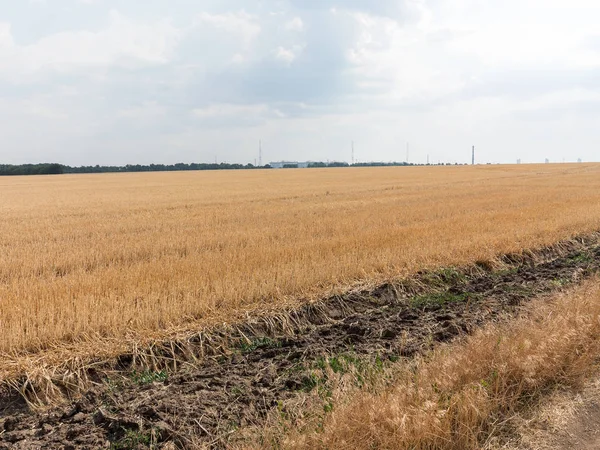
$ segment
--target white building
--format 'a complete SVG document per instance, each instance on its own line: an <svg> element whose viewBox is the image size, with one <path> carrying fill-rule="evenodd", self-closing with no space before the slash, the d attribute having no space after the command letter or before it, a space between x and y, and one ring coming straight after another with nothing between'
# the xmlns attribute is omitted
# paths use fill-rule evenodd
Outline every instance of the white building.
<svg viewBox="0 0 600 450"><path fill-rule="evenodd" d="M308 168L309 164L309 162L287 161L280 161L278 162L271 162L268 164L272 167L270 168L280 169L286 167Z"/></svg>

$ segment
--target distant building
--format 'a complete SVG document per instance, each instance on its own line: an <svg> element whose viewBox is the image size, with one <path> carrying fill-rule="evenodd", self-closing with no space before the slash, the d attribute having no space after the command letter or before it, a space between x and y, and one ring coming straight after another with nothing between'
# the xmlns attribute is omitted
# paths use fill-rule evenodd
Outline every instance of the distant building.
<svg viewBox="0 0 600 450"><path fill-rule="evenodd" d="M308 168L309 166L309 162L287 161L281 161L277 162L270 162L269 164L272 168L276 169L289 168Z"/></svg>

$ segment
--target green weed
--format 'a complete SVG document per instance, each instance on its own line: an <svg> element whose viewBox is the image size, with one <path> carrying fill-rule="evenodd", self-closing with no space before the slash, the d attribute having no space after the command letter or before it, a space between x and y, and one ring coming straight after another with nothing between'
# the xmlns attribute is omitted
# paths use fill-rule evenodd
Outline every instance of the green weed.
<svg viewBox="0 0 600 450"><path fill-rule="evenodd" d="M281 341L276 340L268 337L263 337L250 340L240 340L238 347L242 353L250 353L260 348L278 348L282 345Z"/></svg>
<svg viewBox="0 0 600 450"><path fill-rule="evenodd" d="M592 262L593 258L591 254L586 252L584 252L572 256L568 258L569 263L580 264L587 264Z"/></svg>
<svg viewBox="0 0 600 450"><path fill-rule="evenodd" d="M139 372L135 371L131 374L131 378L134 383L143 385L144 384L149 384L155 382L163 382L167 381L168 377L167 371L163 370L158 372L152 371L146 370L148 371Z"/></svg>
<svg viewBox="0 0 600 450"><path fill-rule="evenodd" d="M135 431L127 429L124 429L126 435L120 439L116 442L113 442L110 447L111 450L136 450L140 448L148 448L152 449L154 448L152 435L149 433L144 433L140 431Z"/></svg>

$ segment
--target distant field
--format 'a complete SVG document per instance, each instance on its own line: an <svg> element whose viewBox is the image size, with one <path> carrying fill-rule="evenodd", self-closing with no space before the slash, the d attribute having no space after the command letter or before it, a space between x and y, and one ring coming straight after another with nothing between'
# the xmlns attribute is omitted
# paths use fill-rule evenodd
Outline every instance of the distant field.
<svg viewBox="0 0 600 450"><path fill-rule="evenodd" d="M106 339L143 335L220 319L246 308L316 297L361 283L397 278L426 267L464 263L553 242L577 234L600 229L600 165L571 165L315 169L82 175L0 178L0 331L0 364L18 356L75 341L90 342Z"/></svg>

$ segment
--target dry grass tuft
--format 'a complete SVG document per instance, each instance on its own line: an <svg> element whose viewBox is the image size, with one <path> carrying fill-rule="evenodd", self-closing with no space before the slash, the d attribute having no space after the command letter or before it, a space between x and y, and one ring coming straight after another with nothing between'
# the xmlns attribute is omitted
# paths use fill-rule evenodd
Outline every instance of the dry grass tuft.
<svg viewBox="0 0 600 450"><path fill-rule="evenodd" d="M307 433L292 432L283 442L284 448L305 449L323 448L332 449L434 449L457 450L482 448L503 432L507 419L556 386L578 386L594 371L600 351L600 281L596 279L551 301L541 299L534 302L523 317L507 324L488 326L460 343L443 347L411 369L401 371L391 386L374 393L359 393L344 402L327 417L322 431Z"/></svg>
<svg viewBox="0 0 600 450"><path fill-rule="evenodd" d="M500 440L493 441L486 450L596 450L600 445L600 433L598 429L598 425L600 418L600 373L596 373L585 385L583 389L571 389L567 387L557 387L556 391L547 396L540 399L540 403L529 409L525 409L509 421L514 432Z"/></svg>

